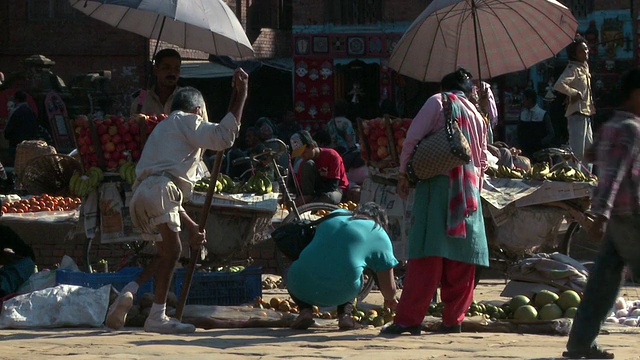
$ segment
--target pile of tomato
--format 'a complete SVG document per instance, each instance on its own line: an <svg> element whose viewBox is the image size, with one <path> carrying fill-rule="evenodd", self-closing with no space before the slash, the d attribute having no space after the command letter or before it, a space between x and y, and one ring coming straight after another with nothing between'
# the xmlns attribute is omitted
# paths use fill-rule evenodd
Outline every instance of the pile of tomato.
<svg viewBox="0 0 640 360"><path fill-rule="evenodd" d="M2 213L22 213L48 211L68 211L76 209L81 203L81 199L76 197L74 198L70 197L54 196L45 194L38 196L33 196L27 199L6 203L1 208Z"/></svg>

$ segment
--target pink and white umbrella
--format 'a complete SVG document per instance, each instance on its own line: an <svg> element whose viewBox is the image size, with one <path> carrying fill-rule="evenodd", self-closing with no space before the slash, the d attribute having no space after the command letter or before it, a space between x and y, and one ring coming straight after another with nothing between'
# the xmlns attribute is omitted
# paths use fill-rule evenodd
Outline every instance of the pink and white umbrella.
<svg viewBox="0 0 640 360"><path fill-rule="evenodd" d="M401 74L426 82L439 82L443 76L454 71L460 66L466 67L477 79L489 78L516 71L524 70L543 60L552 57L573 41L578 27L578 22L567 7L554 0L434 0L409 27L391 54L389 66Z"/></svg>

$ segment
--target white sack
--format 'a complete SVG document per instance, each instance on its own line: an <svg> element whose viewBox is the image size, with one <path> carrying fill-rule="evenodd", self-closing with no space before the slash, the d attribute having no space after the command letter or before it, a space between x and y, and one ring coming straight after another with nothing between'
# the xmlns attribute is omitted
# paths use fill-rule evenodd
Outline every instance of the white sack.
<svg viewBox="0 0 640 360"><path fill-rule="evenodd" d="M67 327L100 327L105 319L109 303L110 285L106 285L99 289L93 289L79 286L62 284L57 286L17 296L4 302L0 316L0 329L7 328L44 328Z"/></svg>

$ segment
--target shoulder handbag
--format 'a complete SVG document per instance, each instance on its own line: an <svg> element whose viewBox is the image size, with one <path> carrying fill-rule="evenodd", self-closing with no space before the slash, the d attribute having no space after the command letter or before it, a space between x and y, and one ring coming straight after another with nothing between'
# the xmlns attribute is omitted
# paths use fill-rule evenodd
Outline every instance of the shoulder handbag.
<svg viewBox="0 0 640 360"><path fill-rule="evenodd" d="M445 126L434 133L429 134L417 144L410 159L407 164L407 175L410 182L414 183L439 175L448 173L451 169L468 163L471 159L471 152L469 143L461 131L457 120L453 119L451 101L445 93L441 93L442 98L443 108L445 119Z"/></svg>
<svg viewBox="0 0 640 360"><path fill-rule="evenodd" d="M280 226L271 233L271 236L279 250L286 256L293 261L297 260L302 251L313 239L315 232L317 226L324 221L337 216L352 216L353 212L344 212L333 212L319 219L312 221L304 219L297 220Z"/></svg>

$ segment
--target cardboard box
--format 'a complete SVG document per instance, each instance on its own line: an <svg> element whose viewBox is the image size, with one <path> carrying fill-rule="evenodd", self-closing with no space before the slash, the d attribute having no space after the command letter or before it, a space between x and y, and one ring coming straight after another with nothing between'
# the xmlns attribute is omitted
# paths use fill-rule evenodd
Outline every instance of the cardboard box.
<svg viewBox="0 0 640 360"><path fill-rule="evenodd" d="M545 181L539 188L532 193L515 201L517 207L519 207L565 200L586 197L590 197L595 187L594 185L584 182L575 182L573 183L557 181Z"/></svg>

